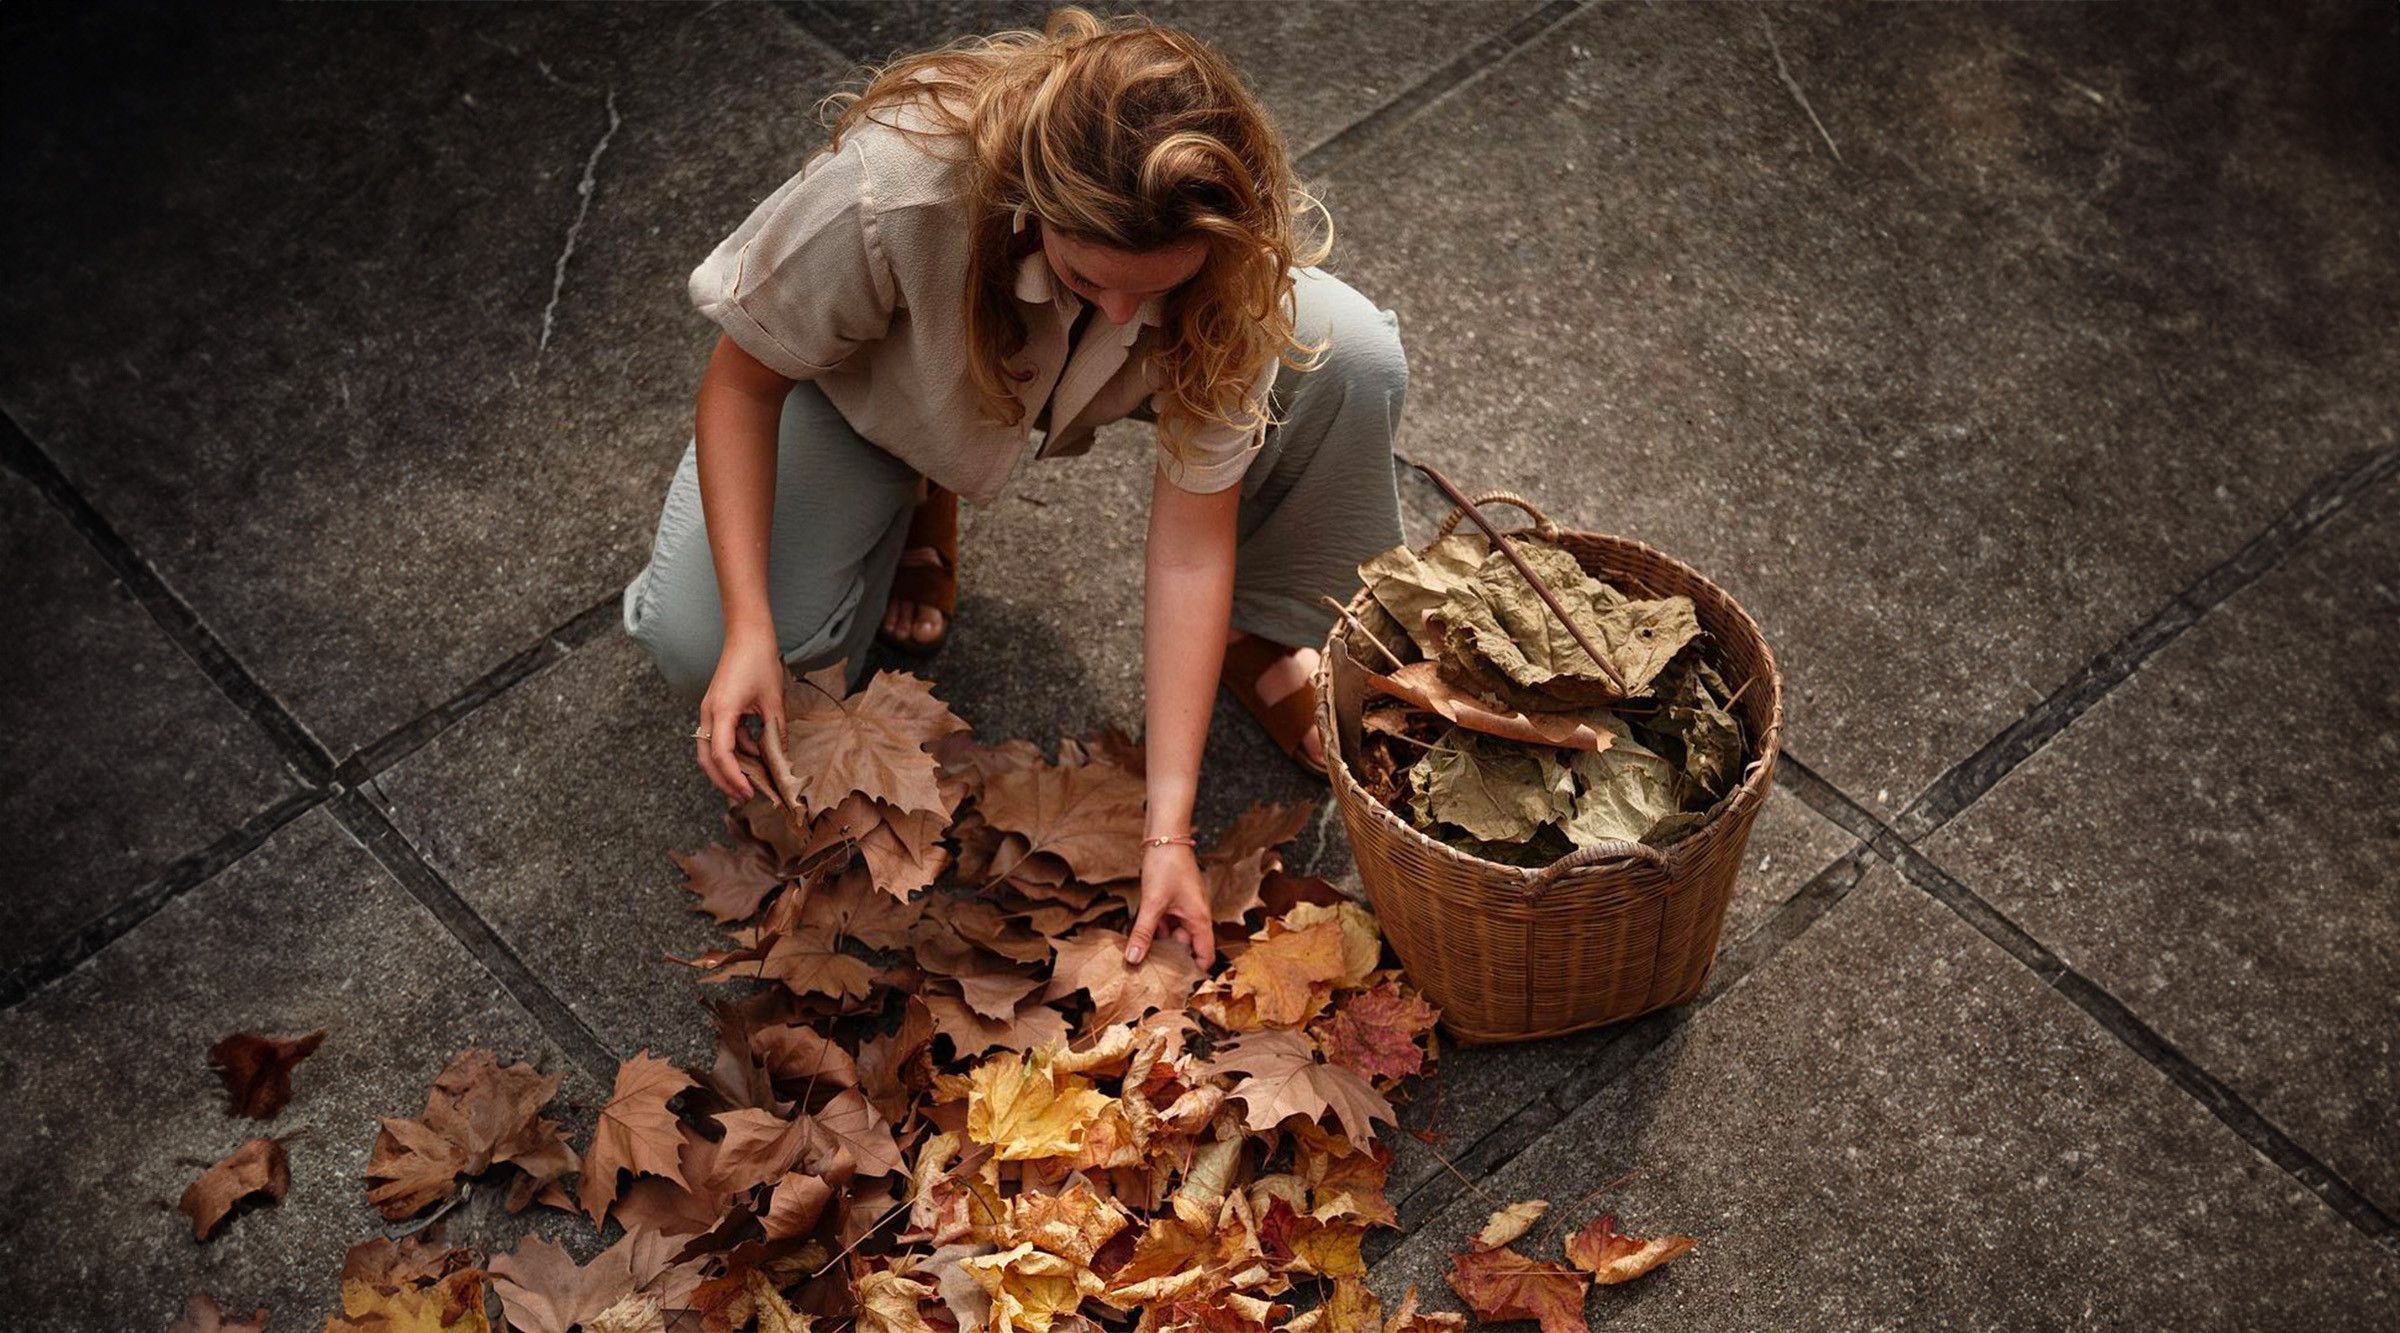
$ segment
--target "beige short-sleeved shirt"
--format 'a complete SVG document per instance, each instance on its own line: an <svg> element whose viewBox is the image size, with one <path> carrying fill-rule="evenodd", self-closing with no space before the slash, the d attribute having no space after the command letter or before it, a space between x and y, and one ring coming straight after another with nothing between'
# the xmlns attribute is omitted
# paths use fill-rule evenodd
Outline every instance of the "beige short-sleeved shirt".
<svg viewBox="0 0 2400 1333"><path fill-rule="evenodd" d="M1016 392L1025 409L1015 426L989 420L968 371L964 299L969 221L963 189L965 164L935 144L871 120L847 132L837 153L821 150L761 203L689 276L692 303L756 359L789 378L814 380L858 433L970 501L987 504L1001 493L1048 406L1039 458L1086 453L1098 425L1126 417L1146 401L1155 413L1162 401L1149 353L1162 337L1161 298L1152 298L1123 326L1095 314L1070 350L1066 338L1085 302L1058 282L1039 249L1022 258L1013 291L1023 306L1029 341L1009 366L1032 371ZM1264 431L1210 426L1194 435L1183 463L1158 446L1159 465L1174 485L1201 493L1237 484L1263 443ZM1262 409L1278 362L1270 357L1249 389Z"/></svg>

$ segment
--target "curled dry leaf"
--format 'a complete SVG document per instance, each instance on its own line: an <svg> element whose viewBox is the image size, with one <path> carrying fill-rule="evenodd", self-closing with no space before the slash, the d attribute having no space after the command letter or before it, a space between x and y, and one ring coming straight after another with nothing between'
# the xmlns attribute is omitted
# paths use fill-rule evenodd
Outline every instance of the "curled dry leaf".
<svg viewBox="0 0 2400 1333"><path fill-rule="evenodd" d="M1547 1200L1529 1200L1516 1203L1495 1211L1482 1229L1470 1242L1471 1248L1478 1251L1495 1249L1512 1243L1524 1235L1549 1209Z"/></svg>
<svg viewBox="0 0 2400 1333"><path fill-rule="evenodd" d="M662 1176L679 1185L689 1185L681 1170L682 1136L677 1118L666 1103L695 1082L687 1073L642 1051L620 1065L611 1099L603 1106L581 1166L578 1201L596 1225L617 1197L619 1171Z"/></svg>
<svg viewBox="0 0 2400 1333"><path fill-rule="evenodd" d="M576 1156L559 1136L559 1126L540 1114L557 1090L560 1076L542 1074L526 1062L501 1063L491 1051L477 1049L459 1053L434 1081L421 1116L414 1120L384 1118L365 1172L370 1184L368 1199L388 1218L399 1221L454 1195L459 1176L476 1177L496 1164L515 1164L525 1175L512 1190L512 1205L521 1208L535 1193L575 1169Z"/></svg>
<svg viewBox="0 0 2400 1333"><path fill-rule="evenodd" d="M670 852L669 857L685 877L684 888L695 896L694 907L721 923L740 921L755 915L764 899L781 884L771 859L764 850L753 844L730 848L720 843L690 854Z"/></svg>
<svg viewBox="0 0 2400 1333"><path fill-rule="evenodd" d="M236 1205L254 1196L265 1198L269 1203L280 1202L289 1188L289 1163L281 1143L271 1138L252 1138L205 1172L184 1191L177 1208L190 1219L196 1240L206 1242Z"/></svg>
<svg viewBox="0 0 2400 1333"><path fill-rule="evenodd" d="M1603 1214L1567 1240L1564 1250L1569 1261L1591 1273L1595 1282L1608 1286L1633 1280L1691 1250L1696 1244L1695 1238L1678 1234L1643 1241L1616 1232L1614 1214Z"/></svg>
<svg viewBox="0 0 2400 1333"><path fill-rule="evenodd" d="M271 1037L253 1032L237 1032L222 1039L209 1051L209 1065L217 1071L228 1093L228 1114L262 1120L272 1120L292 1098L291 1075L294 1066L314 1052L328 1034L322 1029L297 1037Z"/></svg>

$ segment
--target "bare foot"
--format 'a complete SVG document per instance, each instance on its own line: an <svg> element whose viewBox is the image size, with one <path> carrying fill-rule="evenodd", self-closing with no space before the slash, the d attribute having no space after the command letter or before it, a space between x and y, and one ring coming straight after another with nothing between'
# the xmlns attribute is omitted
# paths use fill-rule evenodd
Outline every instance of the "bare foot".
<svg viewBox="0 0 2400 1333"><path fill-rule="evenodd" d="M920 606L914 602L895 598L888 602L882 625L883 632L896 639L912 640L920 644L932 643L943 635L944 615L938 608ZM901 566L939 565L939 554L933 547L921 546L906 549L898 560ZM917 486L917 500L922 503L928 493L928 484L921 476Z"/></svg>
<svg viewBox="0 0 2400 1333"><path fill-rule="evenodd" d="M1255 684L1261 702L1269 706L1306 685L1316 671L1321 654L1318 649L1304 645L1291 649L1261 673ZM1315 763L1321 764L1325 761L1321 741L1314 726L1303 732L1302 751ZM1236 630L1228 635L1229 644L1252 636L1245 632Z"/></svg>

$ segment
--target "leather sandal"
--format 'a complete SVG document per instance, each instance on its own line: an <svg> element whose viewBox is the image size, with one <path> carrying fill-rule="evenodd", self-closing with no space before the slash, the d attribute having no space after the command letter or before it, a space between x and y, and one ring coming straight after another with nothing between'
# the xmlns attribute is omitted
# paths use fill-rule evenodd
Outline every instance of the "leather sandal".
<svg viewBox="0 0 2400 1333"><path fill-rule="evenodd" d="M1306 733L1314 728L1317 699L1312 678L1270 704L1263 702L1256 684L1269 668L1296 649L1253 634L1227 644L1221 670L1221 683L1250 714L1259 721L1271 740L1297 763L1321 779L1328 776L1324 766L1312 760L1303 744Z"/></svg>
<svg viewBox="0 0 2400 1333"><path fill-rule="evenodd" d="M886 647L902 654L929 655L946 642L955 620L958 560L958 498L956 493L928 483L927 496L915 505L903 547L904 562L897 567L886 605L903 601L942 612L942 632L930 641L895 636L878 624L877 640ZM906 554L923 548L933 550L934 561L920 564L905 563Z"/></svg>

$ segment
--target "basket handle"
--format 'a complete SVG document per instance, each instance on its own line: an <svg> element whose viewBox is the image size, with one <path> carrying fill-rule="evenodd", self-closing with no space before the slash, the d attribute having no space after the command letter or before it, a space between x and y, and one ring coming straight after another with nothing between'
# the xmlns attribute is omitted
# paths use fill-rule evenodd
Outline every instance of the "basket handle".
<svg viewBox="0 0 2400 1333"><path fill-rule="evenodd" d="M1521 509L1535 521L1535 532L1545 540L1556 540L1559 530L1556 524L1532 501L1514 492L1503 490L1492 490L1475 497L1473 503L1478 507L1494 503L1505 503ZM1455 508L1440 524L1431 540L1437 542L1452 533L1467 516L1466 508Z"/></svg>
<svg viewBox="0 0 2400 1333"><path fill-rule="evenodd" d="M1641 861L1655 867L1664 867L1666 855L1658 848L1644 843L1622 840L1609 840L1578 849L1538 871L1523 885L1528 900L1537 901L1569 872L1607 859L1626 858Z"/></svg>

